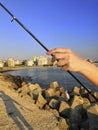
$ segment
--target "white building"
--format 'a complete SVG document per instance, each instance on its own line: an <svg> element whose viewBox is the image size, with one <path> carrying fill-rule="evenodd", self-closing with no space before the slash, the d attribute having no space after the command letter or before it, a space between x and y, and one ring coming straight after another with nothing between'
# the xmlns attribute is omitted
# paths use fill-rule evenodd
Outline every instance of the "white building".
<svg viewBox="0 0 98 130"><path fill-rule="evenodd" d="M13 58L9 58L7 61L8 67L15 67L15 62Z"/></svg>
<svg viewBox="0 0 98 130"><path fill-rule="evenodd" d="M23 64L23 60L15 60L15 66L18 66Z"/></svg>
<svg viewBox="0 0 98 130"><path fill-rule="evenodd" d="M25 65L28 66L33 66L34 64L33 60L31 59L29 59L25 61Z"/></svg>
<svg viewBox="0 0 98 130"><path fill-rule="evenodd" d="M0 68L3 68L4 67L4 63L1 59L0 61Z"/></svg>
<svg viewBox="0 0 98 130"><path fill-rule="evenodd" d="M47 65L48 63L48 59L46 57L40 56L38 58L37 56L38 64L39 65Z"/></svg>

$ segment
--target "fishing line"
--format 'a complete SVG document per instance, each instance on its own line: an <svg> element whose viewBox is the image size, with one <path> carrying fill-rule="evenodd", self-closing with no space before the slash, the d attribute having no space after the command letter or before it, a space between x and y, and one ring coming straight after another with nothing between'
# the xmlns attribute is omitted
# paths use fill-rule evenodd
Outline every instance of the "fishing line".
<svg viewBox="0 0 98 130"><path fill-rule="evenodd" d="M27 33L38 43L47 51L49 51L49 49L41 43L41 41L31 32L16 18L4 5L0 2L0 6L12 17L11 23L12 22L15 20ZM90 90L84 85L82 83L72 72L68 71L67 71L79 84L85 88L90 95L92 95L93 99L94 98L97 102L98 100L91 92L92 91L88 91ZM52 54L51 56L53 56Z"/></svg>

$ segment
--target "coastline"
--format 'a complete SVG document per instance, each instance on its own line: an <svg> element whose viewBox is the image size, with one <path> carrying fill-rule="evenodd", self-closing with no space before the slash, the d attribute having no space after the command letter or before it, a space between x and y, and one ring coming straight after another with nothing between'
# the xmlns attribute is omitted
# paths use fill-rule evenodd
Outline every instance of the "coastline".
<svg viewBox="0 0 98 130"><path fill-rule="evenodd" d="M22 70L27 69L40 68L47 68L45 67L50 68L51 67L52 68L56 66L33 66L29 67L25 66L19 66L17 67L2 67L4 68L0 69L0 73L8 72L9 71Z"/></svg>
<svg viewBox="0 0 98 130"><path fill-rule="evenodd" d="M10 67L6 67L0 68L0 73L8 72L9 71L22 70L27 69L40 68L47 68L45 67L49 68L53 68L57 66L52 65L54 66L50 65L46 65L44 66L20 66ZM92 63L95 65L98 67L98 63Z"/></svg>
<svg viewBox="0 0 98 130"><path fill-rule="evenodd" d="M27 69L40 68L47 68L45 67L49 68L53 68L57 66L52 65L54 66L50 65L45 65L47 66L20 66L10 67L6 67L0 68L0 73L8 72L8 71L21 70ZM98 63L93 63L94 65L98 67Z"/></svg>

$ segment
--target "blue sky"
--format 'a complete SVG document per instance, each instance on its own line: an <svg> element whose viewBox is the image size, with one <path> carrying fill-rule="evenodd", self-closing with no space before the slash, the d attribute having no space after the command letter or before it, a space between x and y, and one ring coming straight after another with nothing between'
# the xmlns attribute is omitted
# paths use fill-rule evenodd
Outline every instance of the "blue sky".
<svg viewBox="0 0 98 130"><path fill-rule="evenodd" d="M90 58L94 60L98 60L98 0L23 0L25 1L19 0L0 0L0 2L6 6L12 13L15 16L37 37L48 49L51 49L56 47L60 47L69 48L71 49L80 56L84 58ZM41 55L45 56L45 50L20 27L15 21L11 23L11 19L12 19L4 10L4 9L0 7L0 59L8 59L6 58L12 57L16 59L24 59L31 58L35 55L39 56Z"/></svg>

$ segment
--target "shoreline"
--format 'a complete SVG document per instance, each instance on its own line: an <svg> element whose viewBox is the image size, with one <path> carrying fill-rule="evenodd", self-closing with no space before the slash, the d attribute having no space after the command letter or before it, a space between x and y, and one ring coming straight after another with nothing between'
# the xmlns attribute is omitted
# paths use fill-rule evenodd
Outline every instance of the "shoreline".
<svg viewBox="0 0 98 130"><path fill-rule="evenodd" d="M27 69L40 68L53 68L57 66L33 66L29 67L25 66L20 66L22 67L2 67L4 68L0 69L0 73L2 73L10 71L23 70Z"/></svg>
<svg viewBox="0 0 98 130"><path fill-rule="evenodd" d="M20 66L10 67L6 67L0 68L0 73L2 73L10 71L22 70L27 69L40 68L53 68L57 66L52 66L48 65L46 66ZM98 67L98 63L94 63L97 67Z"/></svg>

